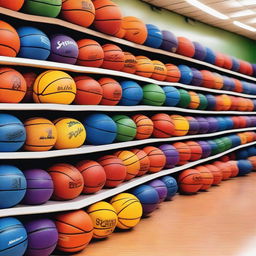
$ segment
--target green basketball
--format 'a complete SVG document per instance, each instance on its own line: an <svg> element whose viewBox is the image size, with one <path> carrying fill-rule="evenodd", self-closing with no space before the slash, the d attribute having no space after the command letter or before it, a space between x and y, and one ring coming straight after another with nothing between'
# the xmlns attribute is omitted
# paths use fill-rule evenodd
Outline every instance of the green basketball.
<svg viewBox="0 0 256 256"><path fill-rule="evenodd" d="M225 144L222 138L220 138L212 140L217 144L217 149L218 147L217 153L221 153L224 152L226 147L225 148Z"/></svg>
<svg viewBox="0 0 256 256"><path fill-rule="evenodd" d="M137 131L137 128L135 122L129 117L125 115L116 115L111 118L115 121L115 122L117 126L117 132L116 141L121 142L130 141L134 139L136 135Z"/></svg>
<svg viewBox="0 0 256 256"><path fill-rule="evenodd" d="M218 154L219 152L217 143L213 140L209 140L207 141L211 147L211 156L214 155Z"/></svg>
<svg viewBox="0 0 256 256"><path fill-rule="evenodd" d="M180 95L180 100L178 104L176 105L179 107L185 108L189 106L187 105L189 105L191 101L191 97L187 91L183 89L179 89Z"/></svg>
<svg viewBox="0 0 256 256"><path fill-rule="evenodd" d="M162 106L164 103L166 99L166 96L164 90L159 86L155 84L148 84L143 87L143 100L142 102L147 105L158 106Z"/></svg>
<svg viewBox="0 0 256 256"><path fill-rule="evenodd" d="M225 147L225 151L226 151L232 148L232 142L230 138L228 137L224 137L223 139L222 137L222 141L224 142Z"/></svg>
<svg viewBox="0 0 256 256"><path fill-rule="evenodd" d="M62 0L26 0L24 6L23 10L27 13L35 15L50 17L57 17L59 14L61 10L62 4Z"/></svg>
<svg viewBox="0 0 256 256"><path fill-rule="evenodd" d="M200 103L198 107L198 109L203 110L205 110L207 108L208 104L208 102L206 96L202 94L198 93L199 99L200 99Z"/></svg>

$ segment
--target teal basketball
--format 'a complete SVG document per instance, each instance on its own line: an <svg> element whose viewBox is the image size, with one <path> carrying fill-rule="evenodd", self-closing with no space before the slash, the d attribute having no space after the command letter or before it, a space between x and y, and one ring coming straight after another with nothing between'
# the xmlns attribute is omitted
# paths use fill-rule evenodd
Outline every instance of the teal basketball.
<svg viewBox="0 0 256 256"><path fill-rule="evenodd" d="M198 108L199 110L203 110L207 109L208 104L208 100L207 100L206 96L200 93L198 93L198 94L200 101Z"/></svg>
<svg viewBox="0 0 256 256"><path fill-rule="evenodd" d="M143 87L143 104L155 106L162 106L164 103L166 99L166 96L164 90L159 86L155 84L148 84Z"/></svg>
<svg viewBox="0 0 256 256"><path fill-rule="evenodd" d="M178 107L187 108L191 101L191 97L189 93L185 90L183 89L179 89L180 96L180 100L178 104L177 105Z"/></svg>

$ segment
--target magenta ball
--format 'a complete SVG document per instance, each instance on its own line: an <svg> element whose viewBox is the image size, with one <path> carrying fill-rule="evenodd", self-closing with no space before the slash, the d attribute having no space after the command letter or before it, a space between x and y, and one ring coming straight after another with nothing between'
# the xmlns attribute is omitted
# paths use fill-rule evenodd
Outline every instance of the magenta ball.
<svg viewBox="0 0 256 256"><path fill-rule="evenodd" d="M157 180L154 180L148 183L148 185L154 188L157 192L159 196L159 203L163 202L167 196L168 192L168 190L164 182L159 179L155 179Z"/></svg>

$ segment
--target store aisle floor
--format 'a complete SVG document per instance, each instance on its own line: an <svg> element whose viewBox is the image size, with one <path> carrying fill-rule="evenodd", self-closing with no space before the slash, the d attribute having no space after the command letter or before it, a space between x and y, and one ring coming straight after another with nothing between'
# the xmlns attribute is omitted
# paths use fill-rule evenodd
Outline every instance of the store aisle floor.
<svg viewBox="0 0 256 256"><path fill-rule="evenodd" d="M165 256L256 256L256 172L246 177L237 178L223 182L220 186L211 188L208 192L202 192L193 196L176 196L173 201L162 203L159 209L154 212L151 217L143 219L139 225L133 230L129 232L114 233L110 238L103 241L95 242L91 243L84 252L75 255L78 256Z"/></svg>

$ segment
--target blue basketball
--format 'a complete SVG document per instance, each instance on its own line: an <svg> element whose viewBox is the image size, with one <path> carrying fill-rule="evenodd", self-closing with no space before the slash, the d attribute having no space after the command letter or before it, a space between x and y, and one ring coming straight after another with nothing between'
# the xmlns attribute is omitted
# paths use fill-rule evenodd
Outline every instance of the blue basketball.
<svg viewBox="0 0 256 256"><path fill-rule="evenodd" d="M243 93L250 94L251 94L251 84L245 81L241 81L242 83L243 89Z"/></svg>
<svg viewBox="0 0 256 256"><path fill-rule="evenodd" d="M216 100L215 96L211 95L212 94L209 94L205 95L207 99L208 102L207 109L212 110L214 110L216 106Z"/></svg>
<svg viewBox="0 0 256 256"><path fill-rule="evenodd" d="M222 131L227 130L227 125L225 119L222 117L216 117L217 120L219 125L219 131Z"/></svg>
<svg viewBox="0 0 256 256"><path fill-rule="evenodd" d="M110 144L111 143L115 140L117 133L117 128L116 124L108 115L104 114L91 114L86 117L83 123L85 127L87 134L86 141L91 144L96 145Z"/></svg>
<svg viewBox="0 0 256 256"><path fill-rule="evenodd" d="M178 185L176 179L172 178L174 177L169 176L165 176L160 178L162 182L164 182L166 186L168 191L167 194L167 198L166 196L165 201L173 200L171 199L174 197L178 190Z"/></svg>
<svg viewBox="0 0 256 256"><path fill-rule="evenodd" d="M0 256L23 256L27 248L27 233L24 227L20 221L15 218L9 217L7 218L0 218Z"/></svg>
<svg viewBox="0 0 256 256"><path fill-rule="evenodd" d="M193 74L191 68L187 67L189 66L183 65L178 65L179 71L180 69L181 77L179 82L185 84L190 84L193 78Z"/></svg>
<svg viewBox="0 0 256 256"><path fill-rule="evenodd" d="M200 60L204 60L206 56L206 48L204 46L197 42L193 42L195 49L195 53L193 57L194 58Z"/></svg>
<svg viewBox="0 0 256 256"><path fill-rule="evenodd" d="M235 87L235 82L233 80L226 76L223 76L223 88L221 89L229 91L234 91Z"/></svg>
<svg viewBox="0 0 256 256"><path fill-rule="evenodd" d="M202 149L202 157L201 157L202 159L205 158L209 157L211 154L211 149L212 151L211 146L207 141L197 141L197 143L199 143Z"/></svg>
<svg viewBox="0 0 256 256"><path fill-rule="evenodd" d="M135 195L138 198L142 205L143 209L143 215L145 216L149 214L155 210L158 206L159 198L158 192L152 187L148 185L141 185L131 190L131 193Z"/></svg>
<svg viewBox="0 0 256 256"><path fill-rule="evenodd" d="M242 149L242 150L237 151L235 155L236 155L236 159L247 159L249 157L249 153L248 152L246 149Z"/></svg>
<svg viewBox="0 0 256 256"><path fill-rule="evenodd" d="M201 72L195 68L191 68L193 77L191 83L193 85L197 86L201 86L203 82L203 77Z"/></svg>
<svg viewBox="0 0 256 256"><path fill-rule="evenodd" d="M216 155L219 151L218 146L216 142L212 140L207 140L207 143L210 145L211 149L211 155Z"/></svg>
<svg viewBox="0 0 256 256"><path fill-rule="evenodd" d="M119 100L119 105L131 106L139 104L143 97L143 91L139 84L133 81L121 81L120 84L122 88L122 97L120 101Z"/></svg>
<svg viewBox="0 0 256 256"><path fill-rule="evenodd" d="M12 115L6 114L0 114L0 152L13 152L19 150L23 145L26 139L26 131L24 126L22 123L19 119Z"/></svg>
<svg viewBox="0 0 256 256"><path fill-rule="evenodd" d="M226 125L226 129L229 130L233 129L234 128L234 124L233 120L229 117L223 117L224 121L225 119Z"/></svg>
<svg viewBox="0 0 256 256"><path fill-rule="evenodd" d="M160 48L161 45L163 41L163 38L161 30L156 26L152 24L146 24L147 29L148 33L147 38L144 44L151 47L156 48Z"/></svg>
<svg viewBox="0 0 256 256"><path fill-rule="evenodd" d="M252 128L254 126L256 126L256 116L250 116L251 124ZM256 101L256 100L255 99L255 101ZM256 105L256 102L255 103Z"/></svg>
<svg viewBox="0 0 256 256"><path fill-rule="evenodd" d="M253 76L256 77L256 64L251 64L253 69Z"/></svg>
<svg viewBox="0 0 256 256"><path fill-rule="evenodd" d="M256 156L256 147L254 146L250 147L247 149L247 151L249 156Z"/></svg>
<svg viewBox="0 0 256 256"><path fill-rule="evenodd" d="M242 176L247 174L250 173L253 169L253 167L250 161L246 160L238 160L237 163L239 171L238 176Z"/></svg>
<svg viewBox="0 0 256 256"><path fill-rule="evenodd" d="M19 203L23 198L25 196L27 184L26 179L24 175L21 170L14 166L8 165L0 165L0 208L8 208L13 206Z"/></svg>
<svg viewBox="0 0 256 256"><path fill-rule="evenodd" d="M160 47L162 49L170 52L174 52L174 54L177 50L178 46L178 42L177 38L172 32L165 30L163 30L162 33L162 39L163 39L162 43Z"/></svg>
<svg viewBox="0 0 256 256"><path fill-rule="evenodd" d="M51 43L49 39L45 33L38 29L33 27L21 27L17 29L20 39L20 45L21 43L20 50L18 56L20 57L34 59L42 60L46 60L50 54L51 50Z"/></svg>
<svg viewBox="0 0 256 256"><path fill-rule="evenodd" d="M251 86L250 90L251 94L256 95L256 84L251 83L250 82Z"/></svg>
<svg viewBox="0 0 256 256"><path fill-rule="evenodd" d="M240 68L240 64L238 60L234 57L232 57L232 65L231 70L238 72Z"/></svg>
<svg viewBox="0 0 256 256"><path fill-rule="evenodd" d="M207 47L206 48L206 55L204 59L202 59L206 62L213 64L215 64L216 56L213 50Z"/></svg>
<svg viewBox="0 0 256 256"><path fill-rule="evenodd" d="M209 129L208 132L212 132L211 133L219 131L219 125L218 120L214 117L206 117L206 121L207 120L209 125Z"/></svg>
<svg viewBox="0 0 256 256"><path fill-rule="evenodd" d="M240 145L241 145L241 138L237 135L230 135L227 137L231 140L232 144L232 147L236 147Z"/></svg>
<svg viewBox="0 0 256 256"><path fill-rule="evenodd" d="M164 91L166 96L165 105L169 106L173 106L173 107L177 105L179 103L180 99L180 94L179 90L174 87L170 86L166 86L162 88Z"/></svg>

